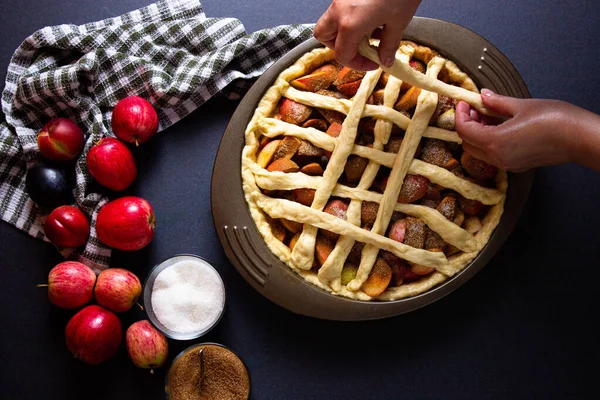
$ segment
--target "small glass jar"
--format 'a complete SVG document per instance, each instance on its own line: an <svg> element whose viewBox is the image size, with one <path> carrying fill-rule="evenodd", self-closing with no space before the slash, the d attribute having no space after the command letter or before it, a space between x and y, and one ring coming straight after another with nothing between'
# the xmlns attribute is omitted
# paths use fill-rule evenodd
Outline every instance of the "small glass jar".
<svg viewBox="0 0 600 400"><path fill-rule="evenodd" d="M176 340L191 340L199 338L203 336L209 332L217 325L225 311L226 295L224 283L218 271L208 262L204 259L196 255L182 254L170 258L154 266L150 272L144 284L144 292L143 297L144 307L149 320L155 327L167 337ZM214 277L222 289L222 299L216 299L219 309L215 319L208 322L210 324L203 329L191 332L182 332L166 327L155 314L152 299L153 291L155 282L160 273L170 267L182 262L187 262L195 265Z"/></svg>

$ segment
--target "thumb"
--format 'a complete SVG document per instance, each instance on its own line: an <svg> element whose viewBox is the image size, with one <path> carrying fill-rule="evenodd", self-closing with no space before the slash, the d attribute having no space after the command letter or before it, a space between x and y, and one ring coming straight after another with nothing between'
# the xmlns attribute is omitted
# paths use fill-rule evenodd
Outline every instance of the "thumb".
<svg viewBox="0 0 600 400"><path fill-rule="evenodd" d="M492 91L488 89L482 89L481 94L482 100L485 106L495 113L505 117L512 117L519 111L520 107L520 99L515 98L501 95L497 94Z"/></svg>

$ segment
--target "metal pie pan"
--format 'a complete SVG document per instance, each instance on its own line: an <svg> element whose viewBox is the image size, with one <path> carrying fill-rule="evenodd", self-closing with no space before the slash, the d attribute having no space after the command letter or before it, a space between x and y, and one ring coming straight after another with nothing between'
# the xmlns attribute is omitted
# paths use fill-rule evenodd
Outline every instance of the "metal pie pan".
<svg viewBox="0 0 600 400"><path fill-rule="evenodd" d="M321 45L317 40L310 39L291 51L271 66L255 83L238 106L230 121L222 138L214 164L211 186L211 206L215 228L227 257L246 281L261 294L275 303L295 313L323 319L351 321L386 318L415 310L438 300L458 288L483 268L504 243L516 224L524 208L534 176L534 171L518 174L508 173L508 189L504 212L500 222L487 244L477 257L458 274L426 292L410 298L387 302L354 300L334 295L308 283L293 271L269 250L254 223L244 197L241 175L241 153L245 142L244 133L260 99L278 75L305 53ZM432 48L454 62L473 79L479 88L489 88L497 93L522 98L531 97L522 78L509 60L487 40L467 29L452 23L434 19L415 17L405 31L404 37Z"/></svg>

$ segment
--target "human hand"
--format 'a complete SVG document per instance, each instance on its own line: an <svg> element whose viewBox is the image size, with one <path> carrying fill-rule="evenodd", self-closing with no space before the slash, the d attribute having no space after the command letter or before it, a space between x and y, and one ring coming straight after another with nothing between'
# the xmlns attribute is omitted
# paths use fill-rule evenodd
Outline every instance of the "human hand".
<svg viewBox="0 0 600 400"><path fill-rule="evenodd" d="M335 51L336 60L342 64L358 70L372 70L379 67L375 63L358 54L358 46L363 37L371 35L377 28L384 26L379 35L379 56L385 66L391 66L402 37L403 32L416 12L421 0L334 0L330 6L317 22L314 31L314 37Z"/></svg>
<svg viewBox="0 0 600 400"><path fill-rule="evenodd" d="M464 102L458 102L456 109L456 129L463 142L463 149L477 158L506 170L518 172L541 166L553 165L573 161L579 161L579 139L578 118L593 118L594 114L562 101L534 99L520 99L498 95L483 88L482 97L483 104L496 114L506 117L503 122L481 115Z"/></svg>

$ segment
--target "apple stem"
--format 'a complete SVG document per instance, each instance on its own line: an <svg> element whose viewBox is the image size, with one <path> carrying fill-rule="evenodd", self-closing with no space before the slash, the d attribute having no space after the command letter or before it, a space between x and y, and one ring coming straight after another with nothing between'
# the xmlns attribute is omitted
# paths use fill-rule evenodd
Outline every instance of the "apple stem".
<svg viewBox="0 0 600 400"><path fill-rule="evenodd" d="M138 302L135 303L140 307L141 310L144 310L143 306Z"/></svg>
<svg viewBox="0 0 600 400"><path fill-rule="evenodd" d="M138 141L136 138L135 141L136 147L140 146L139 145Z"/></svg>
<svg viewBox="0 0 600 400"><path fill-rule="evenodd" d="M38 284L35 286L39 288L42 287L47 287L50 285L46 284Z"/></svg>
<svg viewBox="0 0 600 400"><path fill-rule="evenodd" d="M154 374L154 371L152 367L150 370L150 374Z"/></svg>

